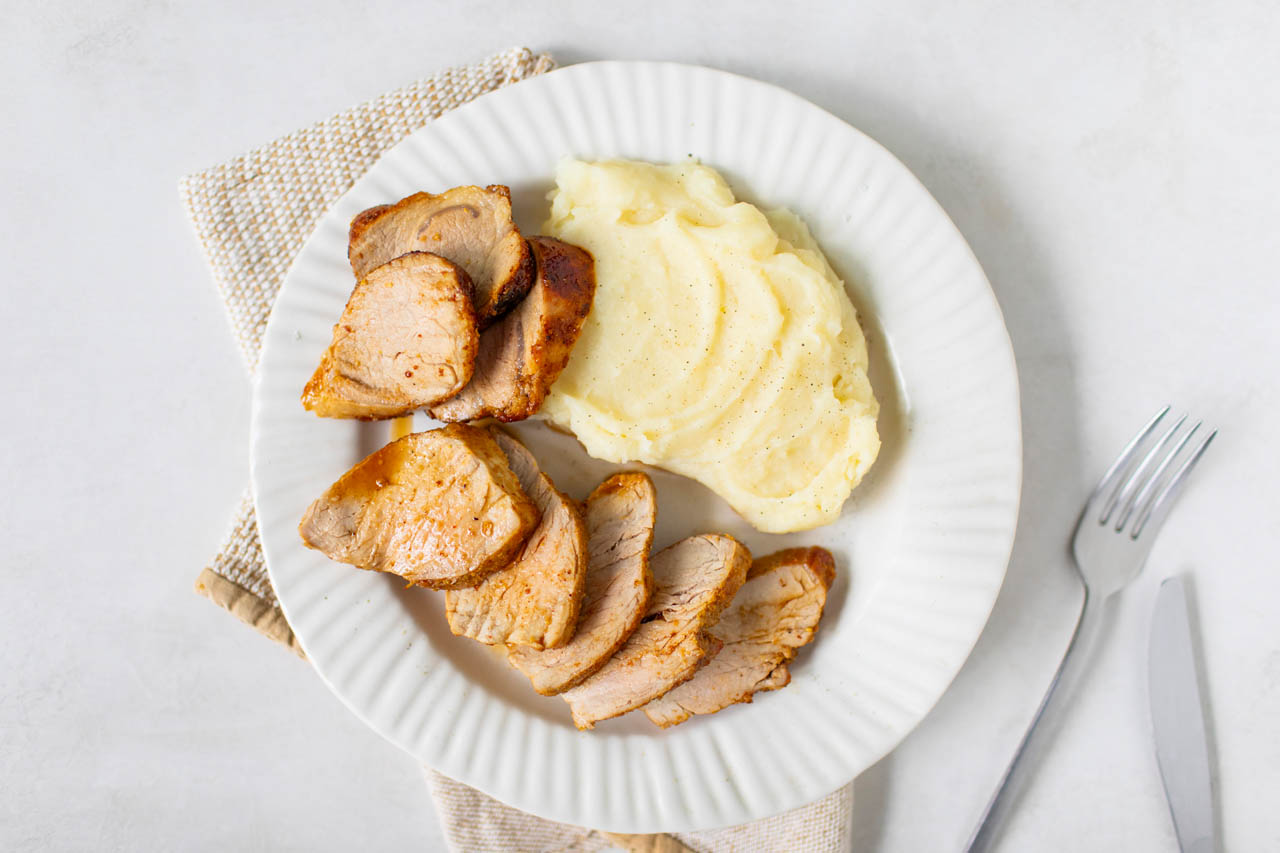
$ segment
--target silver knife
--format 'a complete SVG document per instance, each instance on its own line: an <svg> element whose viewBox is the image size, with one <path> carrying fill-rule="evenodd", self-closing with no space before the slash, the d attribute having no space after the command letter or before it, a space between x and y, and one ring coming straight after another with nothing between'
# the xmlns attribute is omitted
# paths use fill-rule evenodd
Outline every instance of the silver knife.
<svg viewBox="0 0 1280 853"><path fill-rule="evenodd" d="M1170 578L1163 582L1158 593L1152 621L1149 651L1149 701L1159 769L1182 853L1211 853L1216 850L1214 835L1215 827L1208 752L1199 686L1196 673L1184 586L1179 578Z"/></svg>

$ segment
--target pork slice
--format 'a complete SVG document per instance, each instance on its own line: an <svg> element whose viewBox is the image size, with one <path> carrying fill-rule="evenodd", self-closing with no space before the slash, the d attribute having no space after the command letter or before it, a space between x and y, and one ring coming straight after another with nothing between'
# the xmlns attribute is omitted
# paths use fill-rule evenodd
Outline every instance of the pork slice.
<svg viewBox="0 0 1280 853"><path fill-rule="evenodd" d="M751 702L754 693L778 689L791 681L788 665L800 647L811 641L817 628L834 575L834 560L825 549L813 547L784 550L756 561L748 574L748 579L710 633L723 643L723 649L690 679L643 708L650 720L663 728L683 722L695 714L710 714L738 702Z"/></svg>
<svg viewBox="0 0 1280 853"><path fill-rule="evenodd" d="M396 417L452 397L470 381L478 345L478 332L471 300L472 284L465 271L449 261L429 253L417 252L393 260L371 271L357 283L333 332L332 341L301 395L304 407L322 417L376 419Z"/></svg>
<svg viewBox="0 0 1280 853"><path fill-rule="evenodd" d="M475 285L473 297L479 327L484 328L516 305L534 283L533 262L530 251L513 220L509 188L495 184L488 187L466 186L453 188L437 195L422 191L391 205L376 206L359 214L351 221L348 257L357 279L392 259L413 251L427 251L444 257L464 268Z"/></svg>
<svg viewBox="0 0 1280 853"><path fill-rule="evenodd" d="M446 595L446 615L452 633L485 643L545 649L563 646L573 634L583 599L588 547L586 529L577 503L558 491L526 447L515 438L499 430L492 431L522 487L541 511L541 520L511 564L491 574L473 588L450 590Z"/></svg>
<svg viewBox="0 0 1280 853"><path fill-rule="evenodd" d="M708 631L742 585L751 560L749 551L732 537L714 534L685 538L655 555L650 562L656 586L643 622L612 657L597 672L561 695L570 706L575 724L579 729L591 729L595 723L643 706L695 675L721 648L721 641Z"/></svg>
<svg viewBox="0 0 1280 853"><path fill-rule="evenodd" d="M490 417L507 422L525 419L539 410L550 388L566 364L594 299L595 285L594 260L586 250L548 237L532 237L529 241L537 262L537 280L526 298L510 314L482 333L472 381L457 395L429 411L438 420L455 422Z"/></svg>
<svg viewBox="0 0 1280 853"><path fill-rule="evenodd" d="M585 597L573 638L563 647L539 651L528 648L510 649L509 661L529 678L538 694L551 695L571 688L602 667L639 626L653 591L653 578L649 566L649 554L656 517L656 491L650 478L641 472L626 472L610 476L587 497L584 513L588 536Z"/></svg>
<svg viewBox="0 0 1280 853"><path fill-rule="evenodd" d="M308 508L298 528L305 544L340 562L401 576L411 584L434 588L473 585L490 573L509 564L539 521L539 510L522 489L502 450L486 430L463 425L450 425L437 430L411 434L388 444L353 467Z"/></svg>

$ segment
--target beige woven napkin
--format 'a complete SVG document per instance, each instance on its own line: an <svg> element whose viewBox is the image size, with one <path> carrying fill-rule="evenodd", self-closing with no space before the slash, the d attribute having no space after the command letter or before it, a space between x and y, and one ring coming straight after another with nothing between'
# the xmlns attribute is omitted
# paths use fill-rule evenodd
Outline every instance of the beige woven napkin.
<svg viewBox="0 0 1280 853"><path fill-rule="evenodd" d="M289 266L325 211L391 146L440 115L486 92L554 69L552 57L516 47L472 65L448 69L277 140L226 163L183 178L179 189L224 301L249 372L255 371L268 315ZM691 849L697 851L838 851L848 848L852 808L851 785L802 809L739 827L688 835L620 836L546 821L510 807L448 777L429 770L428 778L444 835L453 851L591 851L613 846L655 853ZM303 654L283 614L267 573L250 492L246 489L221 549L196 580L197 590L270 638Z"/></svg>

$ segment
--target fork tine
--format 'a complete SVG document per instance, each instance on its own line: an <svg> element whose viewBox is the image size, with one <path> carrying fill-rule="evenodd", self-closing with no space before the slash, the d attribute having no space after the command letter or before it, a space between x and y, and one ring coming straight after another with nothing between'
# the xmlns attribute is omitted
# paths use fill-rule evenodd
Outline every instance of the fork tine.
<svg viewBox="0 0 1280 853"><path fill-rule="evenodd" d="M1099 523L1104 525L1108 523L1113 512L1130 498L1148 467L1166 444L1170 441L1186 420L1185 414L1151 447L1138 464L1128 471L1125 480L1115 491L1105 507Z"/></svg>
<svg viewBox="0 0 1280 853"><path fill-rule="evenodd" d="M1164 518L1163 511L1167 510L1170 503L1180 490L1191 470L1203 455L1218 433L1215 429L1206 437L1179 467L1165 486L1140 514L1130 534L1131 539L1137 539L1142 533L1148 523L1154 519L1154 525L1157 529L1162 525Z"/></svg>
<svg viewBox="0 0 1280 853"><path fill-rule="evenodd" d="M1092 515L1098 500L1111 491L1116 484L1116 480L1122 471L1127 472L1127 467L1140 446L1154 430L1159 423L1171 411L1171 406L1166 405L1131 439L1104 474L1095 488L1086 506L1086 515Z"/></svg>
<svg viewBox="0 0 1280 853"><path fill-rule="evenodd" d="M1166 469L1204 422L1197 422L1178 442L1170 452L1164 453L1159 464L1142 485L1141 489L1134 488L1138 483L1140 476L1147 466L1173 437L1186 420L1184 415L1167 434L1155 445L1139 467L1130 482L1126 486L1126 490L1132 494L1123 503L1123 508L1115 525L1117 533L1122 530L1136 508L1142 504L1144 500L1155 487Z"/></svg>

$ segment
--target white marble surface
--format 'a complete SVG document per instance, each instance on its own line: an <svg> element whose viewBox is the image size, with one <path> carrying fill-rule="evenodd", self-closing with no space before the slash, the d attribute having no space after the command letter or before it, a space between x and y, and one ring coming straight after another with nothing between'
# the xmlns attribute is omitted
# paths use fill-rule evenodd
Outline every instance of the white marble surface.
<svg viewBox="0 0 1280 853"><path fill-rule="evenodd" d="M785 85L865 130L905 160L950 212L986 268L1004 308L1021 368L1026 449L1025 505L1011 572L991 624L956 686L906 744L858 781L858 850L956 850L1045 684L1064 639L1072 596L1063 543L1088 484L1136 425L1167 399L1210 418L1224 430L1136 584L1119 601L1108 643L1004 836L1004 850L1171 850L1174 846L1147 731L1144 658L1150 603L1161 576L1191 575L1212 715L1224 840L1228 850L1280 849L1280 517L1278 247L1280 22L1268 2L863 3L653 2L613 12L589 3L196 4L116 0L100 3L8 3L1 35L4 292L0 530L5 544L0 639L0 849L444 849L418 768L354 719L300 661L255 636L191 592L194 575L214 548L247 474L248 383L176 192L177 178L432 70L521 43L555 52L563 63L598 58L672 58L726 68Z"/></svg>

